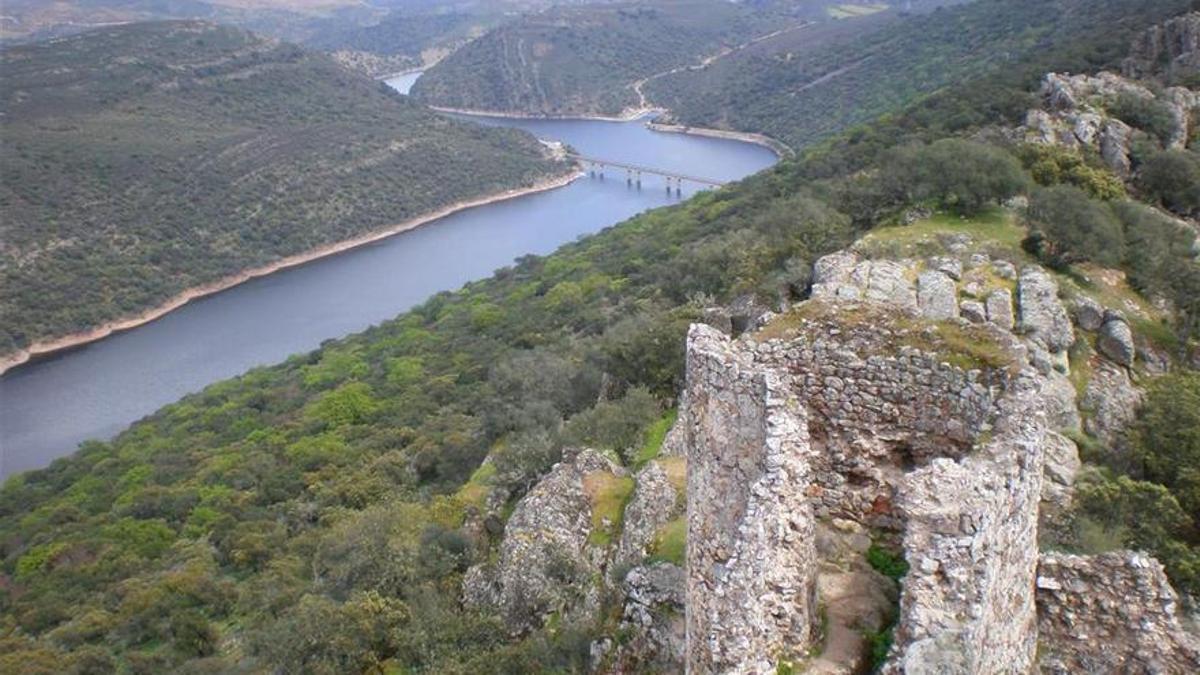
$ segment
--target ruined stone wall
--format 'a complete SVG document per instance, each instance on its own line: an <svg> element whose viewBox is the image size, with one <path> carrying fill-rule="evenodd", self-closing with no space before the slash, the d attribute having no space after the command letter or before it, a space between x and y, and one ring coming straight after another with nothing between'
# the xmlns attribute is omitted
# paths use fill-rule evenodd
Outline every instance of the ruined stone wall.
<svg viewBox="0 0 1200 675"><path fill-rule="evenodd" d="M1044 652L1041 659L1042 671L1050 673L1200 673L1200 640L1182 626L1178 613L1177 597L1158 562L1144 554L1129 552L1115 552L1093 556L1046 554L1041 557L1037 580L1039 630Z"/></svg>
<svg viewBox="0 0 1200 675"><path fill-rule="evenodd" d="M807 424L804 411L777 374L761 371L732 350L728 338L709 326L695 325L688 337L686 433L688 442L687 667L691 673L772 673L776 662L807 650L814 637L816 558L812 507L804 492L809 482Z"/></svg>
<svg viewBox="0 0 1200 675"><path fill-rule="evenodd" d="M794 392L808 410L814 486L808 489L818 516L850 518L873 527L899 529L902 525L890 508L904 474L936 457L962 457L971 447L972 440L989 424L994 398L1003 385L976 371L968 373L940 362L934 357L911 348L901 348L894 355L872 354L890 335L886 327L874 326L856 333L817 323L802 335L786 342L771 341L754 347L753 360L764 368L790 374Z"/></svg>
<svg viewBox="0 0 1200 675"><path fill-rule="evenodd" d="M888 673L1027 673L1033 668L1037 642L1036 612L1033 585L1036 572L1038 507L1042 488L1043 447L1046 432L1038 379L1028 370L997 403L996 423L991 440L961 461L938 459L910 474L902 489L899 506L906 524L903 547L911 569L902 584L901 611L893 654L884 671Z"/></svg>

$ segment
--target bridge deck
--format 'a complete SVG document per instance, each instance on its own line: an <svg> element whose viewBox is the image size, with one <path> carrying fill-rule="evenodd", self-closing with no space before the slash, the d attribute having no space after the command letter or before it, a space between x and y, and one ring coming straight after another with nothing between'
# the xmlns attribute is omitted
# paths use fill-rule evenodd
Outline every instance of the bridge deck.
<svg viewBox="0 0 1200 675"><path fill-rule="evenodd" d="M579 161L585 162L604 167L610 167L635 171L714 186L720 186L727 182L713 179L689 175L667 170L624 162L615 161L575 154L571 154L570 157Z"/></svg>

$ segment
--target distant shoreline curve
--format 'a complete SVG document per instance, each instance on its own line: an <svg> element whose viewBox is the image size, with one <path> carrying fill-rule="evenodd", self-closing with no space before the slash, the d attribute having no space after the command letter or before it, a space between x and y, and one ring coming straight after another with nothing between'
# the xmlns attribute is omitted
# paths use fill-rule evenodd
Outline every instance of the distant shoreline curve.
<svg viewBox="0 0 1200 675"><path fill-rule="evenodd" d="M615 116L595 115L558 115L522 112L513 112L446 107L440 106L428 106L433 110L440 112L482 117L540 120L577 120L615 122L628 122L637 120L656 113L670 113L667 109L656 107L630 108ZM763 134L672 124L659 123L651 120L645 124L650 130L668 133L678 133L706 137L741 141L768 148L780 158L795 156L794 151L784 143Z"/></svg>
<svg viewBox="0 0 1200 675"><path fill-rule="evenodd" d="M423 215L351 238L285 257L273 263L249 269L181 292L160 305L133 316L108 322L89 330L37 342L0 359L0 375L35 358L84 345L151 322L195 300L224 291L253 279L344 252L406 232L461 211L563 187L575 181L584 174L574 167L570 172L540 181L529 187L510 189L470 200L459 201Z"/></svg>

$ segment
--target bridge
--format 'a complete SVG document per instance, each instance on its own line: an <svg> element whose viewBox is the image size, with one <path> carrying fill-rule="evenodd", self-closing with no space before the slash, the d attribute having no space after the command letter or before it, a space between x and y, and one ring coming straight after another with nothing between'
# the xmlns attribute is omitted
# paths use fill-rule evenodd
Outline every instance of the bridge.
<svg viewBox="0 0 1200 675"><path fill-rule="evenodd" d="M604 178L606 169L610 168L625 173L627 185L637 185L640 189L642 173L660 176L666 178L666 188L669 193L673 189L677 194L681 193L682 182L686 181L709 187L720 187L725 181L679 173L641 165L586 156L572 153L567 156L586 166L589 173L592 177Z"/></svg>

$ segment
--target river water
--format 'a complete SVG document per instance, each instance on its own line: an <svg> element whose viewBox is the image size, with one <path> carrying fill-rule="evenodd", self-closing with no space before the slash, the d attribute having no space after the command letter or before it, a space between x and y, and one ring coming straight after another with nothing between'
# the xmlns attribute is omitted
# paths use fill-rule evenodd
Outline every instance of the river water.
<svg viewBox="0 0 1200 675"><path fill-rule="evenodd" d="M72 453L83 439L108 439L133 422L184 395L257 366L280 362L290 355L312 350L325 340L356 332L399 314L434 294L485 276L526 253L545 254L585 234L596 232L645 210L678 202L679 197L667 195L664 179L644 175L642 189L627 186L624 175L610 172L605 178L583 178L564 188L463 211L379 242L258 279L192 303L144 326L10 370L0 378L0 477L48 465L53 459ZM585 155L722 180L739 179L773 164L775 157L767 148L741 142L650 131L641 121L533 120L473 118L484 124L521 127L541 137L564 141ZM418 75L410 74L388 81L404 94ZM684 182L682 199L701 188Z"/></svg>

